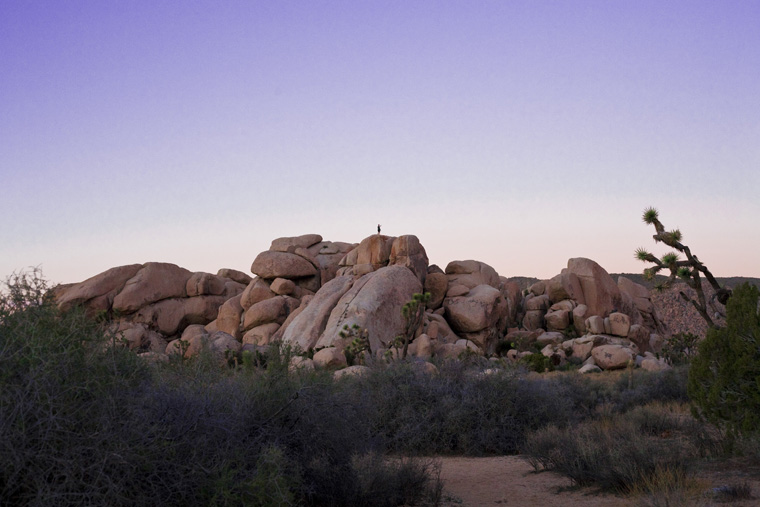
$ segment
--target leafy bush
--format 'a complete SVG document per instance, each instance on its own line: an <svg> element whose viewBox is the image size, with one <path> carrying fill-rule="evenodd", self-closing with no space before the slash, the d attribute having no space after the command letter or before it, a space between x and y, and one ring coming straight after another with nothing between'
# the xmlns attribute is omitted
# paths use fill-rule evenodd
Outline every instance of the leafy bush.
<svg viewBox="0 0 760 507"><path fill-rule="evenodd" d="M554 370L554 365L551 359L539 352L525 356L519 361L528 366L529 369L536 372L541 373Z"/></svg>
<svg viewBox="0 0 760 507"><path fill-rule="evenodd" d="M661 353L662 357L671 365L681 365L688 364L696 354L699 340L698 336L691 333L677 333L669 338L663 345Z"/></svg>
<svg viewBox="0 0 760 507"><path fill-rule="evenodd" d="M728 302L726 327L721 329L709 329L706 338L700 343L697 356L692 360L689 373L688 392L695 405L695 412L713 423L725 426L732 433L757 431L760 426L760 314L757 307L760 294L757 287L745 283L737 288Z"/></svg>

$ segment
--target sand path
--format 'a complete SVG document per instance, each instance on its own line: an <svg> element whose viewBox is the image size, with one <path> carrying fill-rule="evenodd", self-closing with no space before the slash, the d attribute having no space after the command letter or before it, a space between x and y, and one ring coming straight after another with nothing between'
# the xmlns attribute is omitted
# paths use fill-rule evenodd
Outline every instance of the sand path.
<svg viewBox="0 0 760 507"><path fill-rule="evenodd" d="M609 494L600 493L591 488L571 488L570 480L558 474L550 472L534 473L532 467L522 459L516 456L503 456L482 458L441 457L441 476L444 481L444 506L461 506L470 507L499 505L516 506L627 506L634 505L632 501Z"/></svg>

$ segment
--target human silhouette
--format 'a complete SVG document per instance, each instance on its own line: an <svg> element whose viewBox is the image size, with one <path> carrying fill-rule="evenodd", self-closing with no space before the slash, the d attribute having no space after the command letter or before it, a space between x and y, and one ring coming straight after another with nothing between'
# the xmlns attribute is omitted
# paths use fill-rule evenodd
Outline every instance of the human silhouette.
<svg viewBox="0 0 760 507"><path fill-rule="evenodd" d="M381 230L381 226L382 225L378 224L377 229L377 233L380 234Z"/></svg>

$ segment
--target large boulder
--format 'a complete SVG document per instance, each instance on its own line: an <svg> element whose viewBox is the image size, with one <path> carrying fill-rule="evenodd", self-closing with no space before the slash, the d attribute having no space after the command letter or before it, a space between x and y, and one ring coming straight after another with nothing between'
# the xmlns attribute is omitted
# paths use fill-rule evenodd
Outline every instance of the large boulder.
<svg viewBox="0 0 760 507"><path fill-rule="evenodd" d="M548 332L549 331L561 331L567 329L570 324L570 318L571 312L564 310L553 310L546 313L544 317Z"/></svg>
<svg viewBox="0 0 760 507"><path fill-rule="evenodd" d="M275 297L276 295L270 288L270 284L263 279L258 277L251 280L251 281L242 293L240 303L244 310L246 310L258 302Z"/></svg>
<svg viewBox="0 0 760 507"><path fill-rule="evenodd" d="M412 299L413 294L422 292L422 284L412 271L402 266L388 266L363 276L342 296L331 313L323 333L317 343L316 347L329 347L343 342L339 334L345 324L350 327L355 324L368 331L370 344L373 352L387 346L404 329L405 320L401 312L402 306Z"/></svg>
<svg viewBox="0 0 760 507"><path fill-rule="evenodd" d="M605 370L625 368L635 357L630 348L615 344L609 345L601 345L592 349L592 355L595 361L596 365Z"/></svg>
<svg viewBox="0 0 760 507"><path fill-rule="evenodd" d="M449 324L442 315L435 313L427 313L426 315L427 325L424 332L433 340L437 340L438 343L454 343L461 338L451 328Z"/></svg>
<svg viewBox="0 0 760 507"><path fill-rule="evenodd" d="M431 309L437 309L441 306L446 295L448 284L448 280L446 274L434 272L427 275L424 282L424 288L425 292L429 292L431 295L430 299L427 304L427 307Z"/></svg>
<svg viewBox="0 0 760 507"><path fill-rule="evenodd" d="M291 311L298 307L299 302L295 299L288 296L276 296L276 297L265 300L255 304L248 309L243 316L243 321L242 330L246 331L260 325L275 322L279 325L283 323Z"/></svg>
<svg viewBox="0 0 760 507"><path fill-rule="evenodd" d="M476 332L493 326L506 316L506 303L500 291L488 285L479 285L470 290L466 296L447 298L444 302L447 320L455 331L464 332Z"/></svg>
<svg viewBox="0 0 760 507"><path fill-rule="evenodd" d="M326 283L312 298L307 305L287 326L282 334L282 342L297 345L304 351L315 347L319 338L324 331L331 313L341 298L352 286L353 280L352 276L344 275L333 279Z"/></svg>
<svg viewBox="0 0 760 507"><path fill-rule="evenodd" d="M192 274L186 283L186 293L188 297L203 295L222 295L225 291L225 284L227 281L222 277L208 273L201 272L197 272Z"/></svg>
<svg viewBox="0 0 760 507"><path fill-rule="evenodd" d="M307 234L295 237L284 237L273 240L269 249L270 251L285 252L293 252L297 248L308 248L318 243L322 242L322 236L318 234Z"/></svg>
<svg viewBox="0 0 760 507"><path fill-rule="evenodd" d="M306 277L310 277L318 274L317 268L308 260L300 256L293 253L274 251L264 251L259 254L254 261L251 267L251 271L258 276L265 279L285 278L290 279Z"/></svg>
<svg viewBox="0 0 760 507"><path fill-rule="evenodd" d="M548 295L541 295L539 296L527 297L524 302L524 307L526 311L535 311L539 310L545 312L549 309L550 305L550 301Z"/></svg>
<svg viewBox="0 0 760 507"><path fill-rule="evenodd" d="M339 268L339 264L342 258L358 245L341 242L320 242L309 247L308 250L312 256L319 270L320 286L325 284L336 276Z"/></svg>
<svg viewBox="0 0 760 507"><path fill-rule="evenodd" d="M334 347L329 347L318 351L314 354L313 359L314 366L327 369L336 369L345 368L347 364L346 358L342 350L340 350Z"/></svg>
<svg viewBox="0 0 760 507"><path fill-rule="evenodd" d="M217 329L230 335L235 337L236 339L240 339L242 335L240 330L241 318L244 310L240 303L242 294L229 299L222 304L217 315Z"/></svg>
<svg viewBox="0 0 760 507"><path fill-rule="evenodd" d="M363 239L358 246L346 254L346 255L340 262L341 265L348 266L354 266L352 271L357 277L388 265L393 243L397 238L378 234Z"/></svg>
<svg viewBox="0 0 760 507"><path fill-rule="evenodd" d="M273 337L280 328L280 324L273 322L259 325L248 330L242 337L242 344L252 344L258 346L264 346L269 344L273 341Z"/></svg>
<svg viewBox="0 0 760 507"><path fill-rule="evenodd" d="M618 287L608 273L597 263L592 260L584 258L573 258L568 261L567 272L578 277L583 296L582 300L577 297L573 298L580 304L585 304L588 308L587 316L596 315L604 317L621 308L622 299Z"/></svg>
<svg viewBox="0 0 760 507"><path fill-rule="evenodd" d="M501 285L500 289L507 303L507 324L510 328L516 326L518 322L518 316L523 299L520 287L516 282L507 280L505 277L500 277Z"/></svg>
<svg viewBox="0 0 760 507"><path fill-rule="evenodd" d="M150 262L145 264L135 275L126 282L123 289L114 297L113 308L123 313L132 313L145 306L165 299L186 297L186 285L193 273L176 265L167 263Z"/></svg>
<svg viewBox="0 0 760 507"><path fill-rule="evenodd" d="M465 338L473 342L485 352L490 352L495 340L502 331L506 325L508 307L506 301L499 290L489 285L482 284L475 287L465 296L447 298L444 302L447 320L455 331Z"/></svg>
<svg viewBox="0 0 760 507"><path fill-rule="evenodd" d="M240 271L228 268L223 268L217 271L217 275L234 281L243 285L248 285L253 278L247 274Z"/></svg>
<svg viewBox="0 0 760 507"><path fill-rule="evenodd" d="M413 235L402 235L393 241L389 258L389 264L406 267L411 270L424 285L427 274L429 261L424 248L417 237Z"/></svg>
<svg viewBox="0 0 760 507"><path fill-rule="evenodd" d="M167 299L142 307L133 317L133 321L147 324L150 328L158 331L167 336L171 336L183 331L189 325L195 324L206 325L217 317L219 308L225 301L224 296L198 296L190 298L177 298Z"/></svg>
<svg viewBox="0 0 760 507"><path fill-rule="evenodd" d="M623 313L618 312L614 312L609 315L610 327L610 334L621 337L627 337L630 329L631 323L629 316Z"/></svg>
<svg viewBox="0 0 760 507"><path fill-rule="evenodd" d="M489 285L495 288L499 288L500 282L497 272L490 266L482 262L473 260L465 260L463 261L453 261L448 264L445 270L450 285L458 284L463 285L471 289L479 285Z"/></svg>
<svg viewBox="0 0 760 507"><path fill-rule="evenodd" d="M576 274L565 268L557 275L546 282L546 288L545 293L553 304L562 300L574 300L579 304L584 304L585 301L580 280Z"/></svg>
<svg viewBox="0 0 760 507"><path fill-rule="evenodd" d="M82 282L73 285L57 294L57 303L60 309L66 311L74 306L81 305L95 311L107 310L111 307L114 297L124 286L127 281L136 275L143 266L139 264L133 264L113 268L92 277Z"/></svg>

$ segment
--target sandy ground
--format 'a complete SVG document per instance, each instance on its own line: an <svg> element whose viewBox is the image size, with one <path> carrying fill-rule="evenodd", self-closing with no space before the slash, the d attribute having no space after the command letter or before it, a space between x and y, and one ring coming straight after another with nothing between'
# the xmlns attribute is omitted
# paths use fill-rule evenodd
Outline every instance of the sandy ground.
<svg viewBox="0 0 760 507"><path fill-rule="evenodd" d="M518 456L485 457L484 458L440 457L441 477L444 482L444 507L462 506L469 507L500 505L517 506L613 506L653 505L640 498L628 498L600 492L593 488L581 488L573 487L570 480L553 472L535 473L530 465ZM726 502L699 495L695 500L670 503L659 502L654 505L688 505L698 507L726 506L735 507L745 507L760 506L760 468L744 466L740 463L725 461L706 466L697 476L701 480L703 494L709 493L711 489L722 485L747 483L752 489L752 498Z"/></svg>
<svg viewBox="0 0 760 507"><path fill-rule="evenodd" d="M550 472L535 473L527 462L516 456L480 458L448 457L441 458L441 477L444 481L444 506L460 505L469 507L498 505L521 506L629 506L634 502L613 495L600 493L591 488L572 488L570 480L558 474Z"/></svg>

